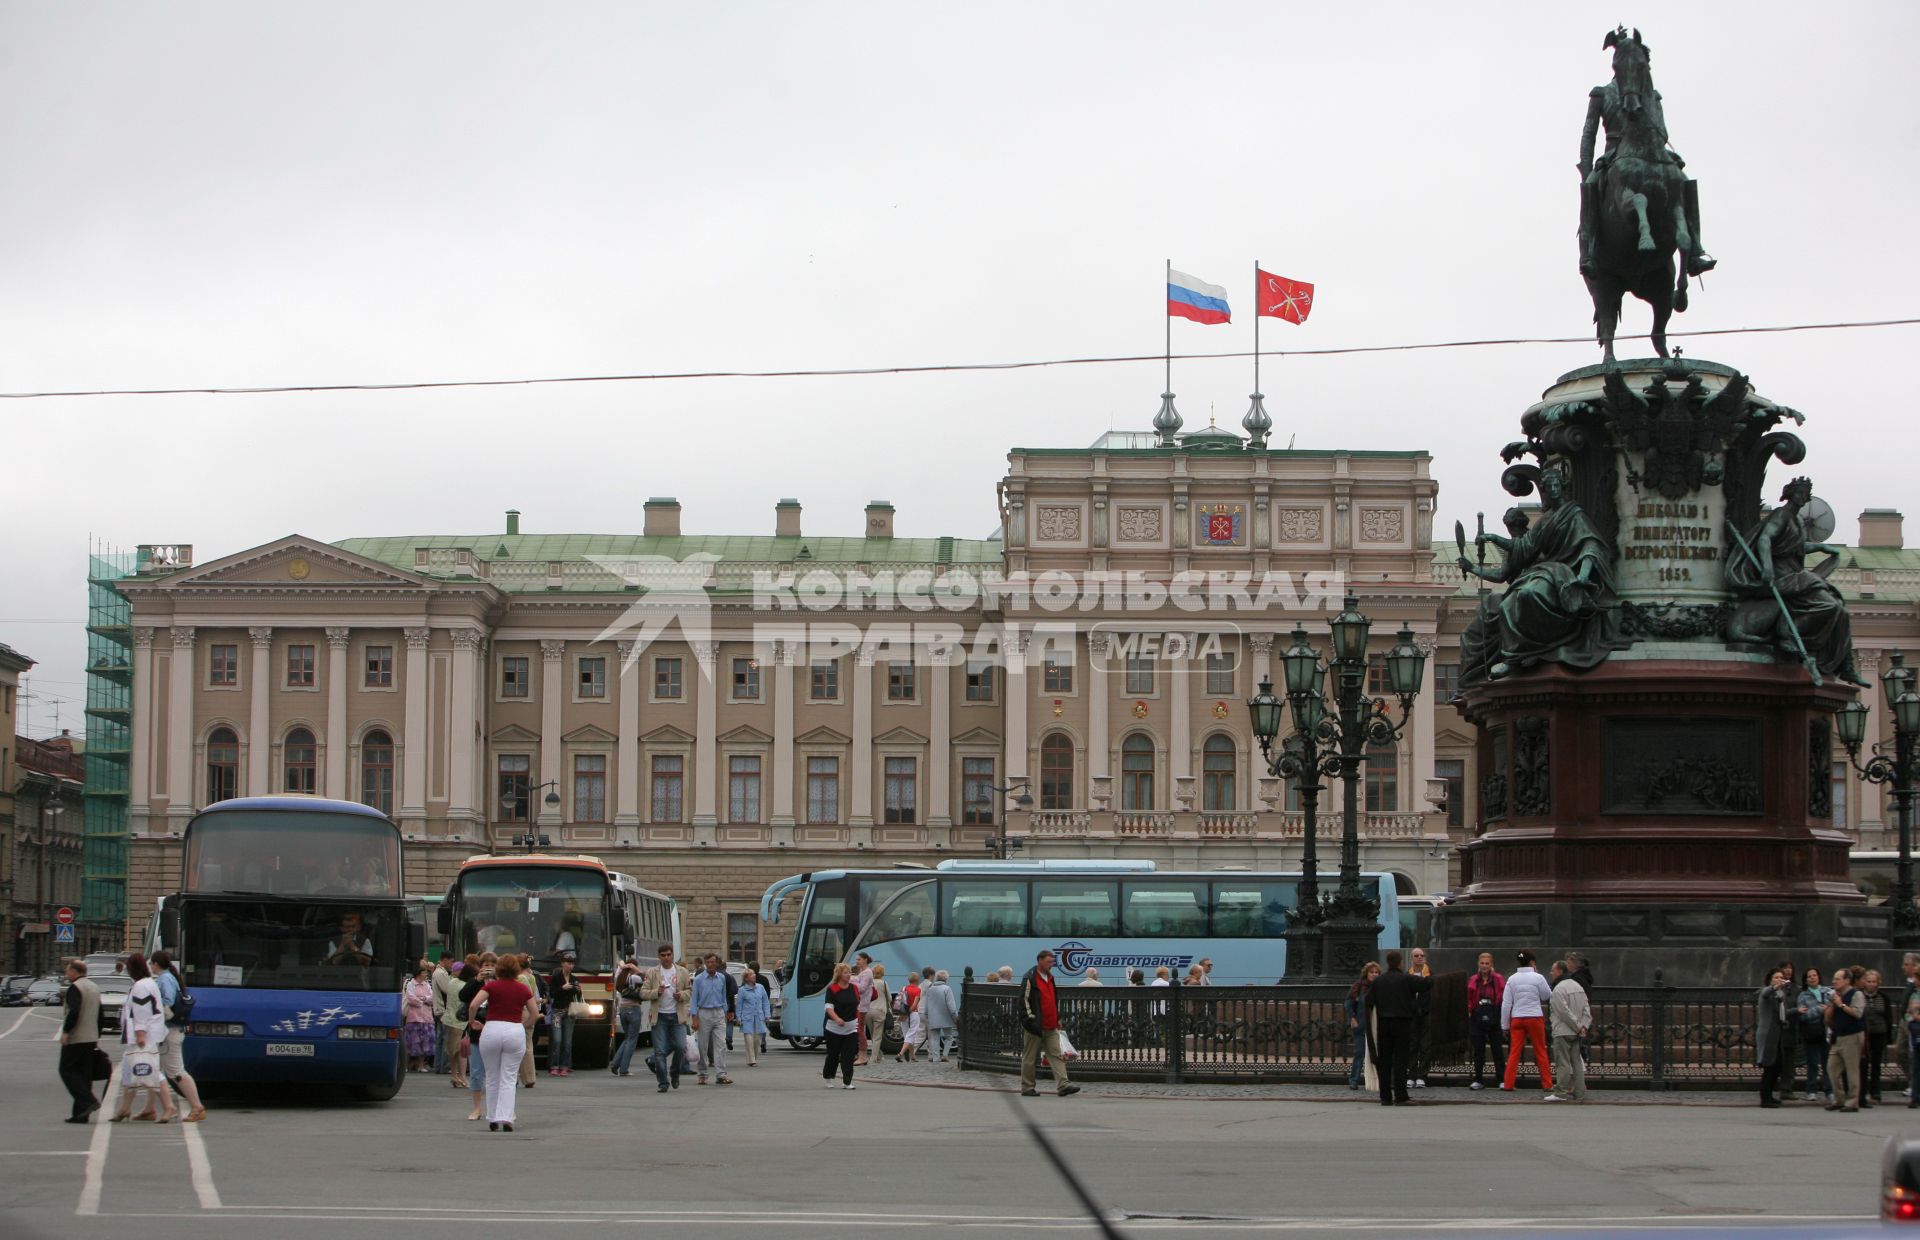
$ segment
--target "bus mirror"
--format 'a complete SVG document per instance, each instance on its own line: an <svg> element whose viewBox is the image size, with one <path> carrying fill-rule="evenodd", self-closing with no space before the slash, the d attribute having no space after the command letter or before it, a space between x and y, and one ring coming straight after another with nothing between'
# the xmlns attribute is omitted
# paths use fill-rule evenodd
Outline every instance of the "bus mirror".
<svg viewBox="0 0 1920 1240"><path fill-rule="evenodd" d="M407 959L410 964L419 960L426 954L426 935L424 926L410 921L407 926L408 932L408 942Z"/></svg>
<svg viewBox="0 0 1920 1240"><path fill-rule="evenodd" d="M634 929L630 911L623 906L617 909L615 933L620 938L629 942L634 938Z"/></svg>
<svg viewBox="0 0 1920 1240"><path fill-rule="evenodd" d="M450 938L452 931L452 909L445 904L441 904L436 910L437 931L442 939Z"/></svg>

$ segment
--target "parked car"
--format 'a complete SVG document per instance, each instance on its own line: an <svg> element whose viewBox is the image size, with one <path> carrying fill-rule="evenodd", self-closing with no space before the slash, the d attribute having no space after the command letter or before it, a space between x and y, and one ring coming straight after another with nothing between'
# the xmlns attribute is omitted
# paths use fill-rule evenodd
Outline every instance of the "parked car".
<svg viewBox="0 0 1920 1240"><path fill-rule="evenodd" d="M0 976L0 1007L25 1006L27 988L34 979L30 974Z"/></svg>
<svg viewBox="0 0 1920 1240"><path fill-rule="evenodd" d="M62 978L44 977L35 980L29 984L26 992L25 1003L32 1006L57 1006L63 1001L66 982Z"/></svg>
<svg viewBox="0 0 1920 1240"><path fill-rule="evenodd" d="M97 981L104 976L124 976L124 954L95 952L83 958L88 970L88 975Z"/></svg>
<svg viewBox="0 0 1920 1240"><path fill-rule="evenodd" d="M100 992L99 1026L102 1032L112 1031L117 1033L121 1028L122 1008L134 982L124 974L91 978Z"/></svg>

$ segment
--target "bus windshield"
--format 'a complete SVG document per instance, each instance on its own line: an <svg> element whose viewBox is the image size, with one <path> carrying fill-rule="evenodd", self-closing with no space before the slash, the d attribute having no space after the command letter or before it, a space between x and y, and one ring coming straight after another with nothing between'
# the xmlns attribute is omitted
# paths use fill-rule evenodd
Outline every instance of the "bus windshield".
<svg viewBox="0 0 1920 1240"><path fill-rule="evenodd" d="M299 905L281 901L234 899L188 899L182 901L183 970L194 987L236 987L396 993L404 978L405 906Z"/></svg>
<svg viewBox="0 0 1920 1240"><path fill-rule="evenodd" d="M603 874L593 870L545 865L520 867L494 866L466 871L460 878L461 943L477 951L526 953L543 962L555 962L563 950L576 953L576 968L583 972L608 972L613 965L605 915L607 882Z"/></svg>
<svg viewBox="0 0 1920 1240"><path fill-rule="evenodd" d="M398 833L388 821L376 817L319 811L213 810L196 817L187 832L184 889L189 893L236 893L295 896L399 898L401 891Z"/></svg>

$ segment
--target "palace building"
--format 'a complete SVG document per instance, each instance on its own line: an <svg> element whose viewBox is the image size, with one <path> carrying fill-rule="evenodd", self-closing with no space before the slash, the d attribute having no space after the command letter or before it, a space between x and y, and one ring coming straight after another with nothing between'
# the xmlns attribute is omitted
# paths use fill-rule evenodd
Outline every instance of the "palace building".
<svg viewBox="0 0 1920 1240"><path fill-rule="evenodd" d="M1298 868L1302 830L1296 792L1268 774L1244 705L1300 623L1319 647L1347 590L1372 619L1376 653L1404 626L1432 657L1401 742L1368 755L1360 828L1363 869L1392 874L1403 894L1446 891L1477 813L1472 731L1448 705L1476 592L1433 536L1438 486L1421 451L1285 451L1214 429L1109 434L1085 449L1013 449L995 491L999 529L994 539L898 536L888 502L821 523L857 534L821 534L796 500L778 501L766 536L684 534L675 499L647 500L638 535L522 533L518 512L496 533L358 538L330 544L296 535L196 563L192 548L149 544L117 587L132 612L126 916L131 930L177 882L179 832L197 808L230 796L299 791L366 801L402 824L414 891L440 893L465 856L545 838L552 849L593 853L681 902L688 947L771 964L786 956L788 925L761 926L758 899L770 881L798 871L989 856L1140 857L1185 867ZM1835 575L1854 603L1862 670L1872 676L1880 650L1915 644L1920 556L1902 550L1898 513L1863 516L1863 544ZM1886 813L1835 770L1847 820L1868 847L1884 840ZM1321 811L1322 870L1338 858L1337 795Z"/></svg>

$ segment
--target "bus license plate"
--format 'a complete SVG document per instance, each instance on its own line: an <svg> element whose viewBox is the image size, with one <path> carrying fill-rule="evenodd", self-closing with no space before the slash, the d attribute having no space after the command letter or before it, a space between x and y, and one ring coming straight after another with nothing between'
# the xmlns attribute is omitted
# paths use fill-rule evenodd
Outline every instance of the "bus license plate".
<svg viewBox="0 0 1920 1240"><path fill-rule="evenodd" d="M265 1048L265 1054L270 1057L278 1056L313 1057L315 1053L314 1046L310 1041L300 1043L266 1043Z"/></svg>

